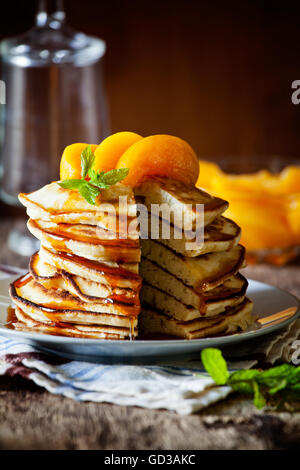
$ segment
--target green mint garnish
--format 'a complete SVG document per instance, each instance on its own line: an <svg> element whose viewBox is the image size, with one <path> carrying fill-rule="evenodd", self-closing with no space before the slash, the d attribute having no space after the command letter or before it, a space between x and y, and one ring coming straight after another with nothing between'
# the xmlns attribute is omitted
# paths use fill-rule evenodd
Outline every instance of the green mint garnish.
<svg viewBox="0 0 300 470"><path fill-rule="evenodd" d="M218 385L228 385L236 392L243 394L252 395L254 400L253 403L259 409L264 407L268 401L274 400L274 395L280 405L290 402L288 400L300 401L300 366L297 367L290 364L285 364L278 366L272 367L264 371L255 369L245 370L240 370L229 373L226 362L219 349L212 348L208 348L201 351L201 359L205 369Z"/></svg>
<svg viewBox="0 0 300 470"><path fill-rule="evenodd" d="M67 179L59 183L60 186L66 189L78 190L81 196L91 205L96 205L96 200L102 189L107 189L111 186L123 180L129 173L129 168L115 169L106 172L102 171L97 173L93 168L95 157L90 145L85 147L81 155L81 179Z"/></svg>
<svg viewBox="0 0 300 470"><path fill-rule="evenodd" d="M226 362L222 355L221 351L217 349L213 348L205 348L201 353L201 358L203 365L208 373L209 373L216 383L217 385L221 385L225 384L229 376L229 372L228 371Z"/></svg>
<svg viewBox="0 0 300 470"><path fill-rule="evenodd" d="M90 145L89 145L83 149L81 156L81 178L85 179L88 174L89 171L93 166L95 160L95 156L93 152Z"/></svg>

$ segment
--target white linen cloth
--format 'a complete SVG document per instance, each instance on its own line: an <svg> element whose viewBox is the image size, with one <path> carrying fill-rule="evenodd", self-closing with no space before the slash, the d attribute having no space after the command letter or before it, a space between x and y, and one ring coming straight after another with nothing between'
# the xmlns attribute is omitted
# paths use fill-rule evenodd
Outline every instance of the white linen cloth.
<svg viewBox="0 0 300 470"><path fill-rule="evenodd" d="M0 335L0 375L20 375L34 382L54 394L61 395L80 401L105 402L128 406L137 406L146 408L171 410L181 414L191 414L214 403L227 397L231 391L230 386L217 387L212 379L203 373L199 355L199 360L166 363L148 366L132 365L109 365L75 361L67 361L38 351L35 347L21 341L16 341ZM294 340L300 337L300 320L296 320L289 328L272 337L262 341L259 348L253 351L254 357L257 353L264 354L266 362L274 363L278 360L290 361L292 351L292 344ZM237 358L229 364L230 369L248 368L256 364L257 360L250 357L242 361ZM0 272L0 278L4 279L9 273Z"/></svg>

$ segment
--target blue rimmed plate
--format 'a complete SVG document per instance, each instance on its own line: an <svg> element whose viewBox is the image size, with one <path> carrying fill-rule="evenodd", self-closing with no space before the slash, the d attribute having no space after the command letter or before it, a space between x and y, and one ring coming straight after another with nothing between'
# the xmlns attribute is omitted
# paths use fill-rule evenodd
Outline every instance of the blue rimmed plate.
<svg viewBox="0 0 300 470"><path fill-rule="evenodd" d="M208 347L229 348L234 345L235 352L245 350L246 344L263 341L263 336L271 334L285 327L299 316L299 300L290 293L261 282L250 280L247 294L254 302L254 308L253 315L258 318L258 322L247 331L235 334L202 339L184 340L180 339L160 340L137 340L133 341L117 340L84 339L58 336L29 332L23 332L10 329L6 327L7 310L10 300L7 293L9 284L18 276L11 276L0 279L0 334L20 342L30 343L39 350L49 352L70 359L97 362L139 363L144 362L149 363L156 362L164 358L175 359L198 354L201 349Z"/></svg>

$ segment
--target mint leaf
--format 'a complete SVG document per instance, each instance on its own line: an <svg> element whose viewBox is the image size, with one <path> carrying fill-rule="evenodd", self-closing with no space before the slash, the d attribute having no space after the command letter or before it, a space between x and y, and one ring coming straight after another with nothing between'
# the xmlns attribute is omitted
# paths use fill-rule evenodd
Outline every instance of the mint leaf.
<svg viewBox="0 0 300 470"><path fill-rule="evenodd" d="M115 169L106 172L102 171L97 173L93 168L95 157L90 145L87 145L83 150L81 154L81 179L71 179L65 180L59 183L61 187L68 189L77 189L82 197L91 205L95 205L101 189L107 189L111 186L123 180L129 173L129 168ZM88 177L89 181L85 178Z"/></svg>
<svg viewBox="0 0 300 470"><path fill-rule="evenodd" d="M214 348L207 348L201 351L201 358L203 365L206 370L211 376L213 378L217 385L222 385L226 384L229 375L226 362L222 355L221 350Z"/></svg>
<svg viewBox="0 0 300 470"><path fill-rule="evenodd" d="M229 380L230 384L234 383L235 382L247 381L252 380L257 377L260 373L258 370L252 369L246 370L248 369L244 370L239 370L231 373L230 376Z"/></svg>
<svg viewBox="0 0 300 470"><path fill-rule="evenodd" d="M89 169L88 175L90 179L90 183L91 183L101 189L107 189L110 185L104 182L103 177L105 173L104 171L98 173L91 169L90 171Z"/></svg>
<svg viewBox="0 0 300 470"><path fill-rule="evenodd" d="M261 380L266 379L266 380L279 377L284 377L289 376L292 372L292 374L298 369L293 366L289 364L281 364L283 365L273 367L264 371L260 371L260 378Z"/></svg>
<svg viewBox="0 0 300 470"><path fill-rule="evenodd" d="M265 371L261 371L257 377L256 381L257 380L259 384L269 388L269 392L267 393L273 394L282 389L295 383L299 382L300 375L295 367L289 364L284 364L279 366L273 367Z"/></svg>
<svg viewBox="0 0 300 470"><path fill-rule="evenodd" d="M253 387L251 383L251 382L244 381L242 382L238 382L230 383L229 380L227 384L235 391L241 394L253 395Z"/></svg>
<svg viewBox="0 0 300 470"><path fill-rule="evenodd" d="M226 363L220 350L213 348L209 348L201 351L201 356L202 362L206 370L212 377L218 385L222 385L227 384L235 391L241 394L253 395L253 403L257 408L261 408L265 406L267 397L273 404L276 395L278 405L284 403L289 403L290 400L300 401L300 366L296 367L290 364L285 364L273 367L264 371L255 369L245 370L239 370L229 374L227 368Z"/></svg>
<svg viewBox="0 0 300 470"><path fill-rule="evenodd" d="M81 154L81 175L82 179L85 179L88 174L89 170L91 169L93 165L95 160L95 156L93 152L90 145L89 145L84 148L84 149Z"/></svg>
<svg viewBox="0 0 300 470"><path fill-rule="evenodd" d="M287 384L288 383L286 379L281 379L283 380L279 380L279 382L273 386L273 387L268 390L268 393L271 395L273 395L286 388Z"/></svg>
<svg viewBox="0 0 300 470"><path fill-rule="evenodd" d="M92 185L88 183L79 188L79 192L80 194L89 204L94 205L96 204L96 199L99 194L100 194L100 190Z"/></svg>
<svg viewBox="0 0 300 470"><path fill-rule="evenodd" d="M251 370L242 370L236 371L230 374L227 384L231 386L232 387L234 391L244 394L252 394L253 392L253 388L252 383L255 379L259 373L259 371L250 369Z"/></svg>
<svg viewBox="0 0 300 470"><path fill-rule="evenodd" d="M60 186L66 189L78 190L81 196L88 202L93 205L95 205L97 196L100 194L100 190L96 187L91 184L87 181L82 179L71 179L69 180L65 180L59 183Z"/></svg>
<svg viewBox="0 0 300 470"><path fill-rule="evenodd" d="M119 169L113 169L105 173L102 178L105 184L107 184L110 186L115 184L118 182L122 181L128 175L129 171L129 169L127 168L123 168Z"/></svg>
<svg viewBox="0 0 300 470"><path fill-rule="evenodd" d="M300 366L296 367L292 367L294 368L290 371L289 377L288 375L289 382L292 386L292 384L296 384L300 385Z"/></svg>
<svg viewBox="0 0 300 470"><path fill-rule="evenodd" d="M265 406L266 402L266 401L263 395L260 390L258 383L254 380L253 379L252 383L254 395L254 400L253 402L255 406L259 409L263 408Z"/></svg>
<svg viewBox="0 0 300 470"><path fill-rule="evenodd" d="M114 169L107 172L101 171L103 172L98 173L96 172L92 169L89 170L88 175L90 178L90 182L95 185L101 189L106 189L111 186L121 181L127 176L129 172L128 168L120 169Z"/></svg>
<svg viewBox="0 0 300 470"><path fill-rule="evenodd" d="M68 180L63 180L63 181L58 183L60 186L66 189L78 189L85 185L85 181L80 179L66 179Z"/></svg>

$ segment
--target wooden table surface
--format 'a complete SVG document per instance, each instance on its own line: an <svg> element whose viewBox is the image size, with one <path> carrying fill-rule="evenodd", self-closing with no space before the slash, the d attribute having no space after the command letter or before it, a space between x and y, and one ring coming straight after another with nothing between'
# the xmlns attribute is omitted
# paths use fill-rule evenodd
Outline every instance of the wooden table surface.
<svg viewBox="0 0 300 470"><path fill-rule="evenodd" d="M166 411L159 411L97 403L79 403L67 398L52 395L23 378L0 376L0 449L171 449L291 449L300 447L300 413L274 412L258 411L249 400L232 397L223 402L210 407L195 415L182 416ZM248 277L268 282L286 289L300 297L300 264L295 263L290 266L278 268L263 265L246 268L245 273ZM1 219L0 224L0 262L26 268L29 259L14 254L8 248L6 240L12 224L11 219Z"/></svg>

